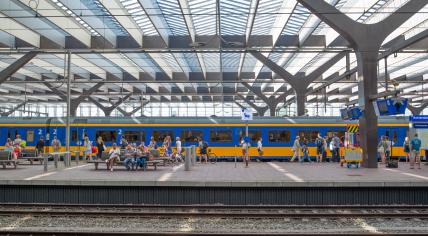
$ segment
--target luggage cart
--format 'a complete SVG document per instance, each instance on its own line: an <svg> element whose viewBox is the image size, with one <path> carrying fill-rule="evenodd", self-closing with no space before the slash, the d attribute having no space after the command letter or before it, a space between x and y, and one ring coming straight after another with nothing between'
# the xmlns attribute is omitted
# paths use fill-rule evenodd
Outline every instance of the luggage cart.
<svg viewBox="0 0 428 236"><path fill-rule="evenodd" d="M362 150L359 146L359 138L358 125L354 124L350 125L347 125L347 132L345 132L345 146L344 150L345 154L344 157L344 161L346 164L347 168L349 168L353 167L358 168L360 167L363 160L362 159Z"/></svg>

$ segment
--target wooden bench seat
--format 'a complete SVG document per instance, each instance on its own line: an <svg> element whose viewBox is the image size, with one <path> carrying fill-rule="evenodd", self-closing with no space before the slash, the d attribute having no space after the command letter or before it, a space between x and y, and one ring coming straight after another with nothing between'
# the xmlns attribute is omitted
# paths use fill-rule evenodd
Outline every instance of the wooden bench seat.
<svg viewBox="0 0 428 236"><path fill-rule="evenodd" d="M98 170L99 164L107 164L106 161L108 158L108 153L103 151L101 159L89 160L88 159L87 163L94 163L95 169L96 170ZM164 161L162 160L154 160L150 161L146 161L146 166L153 166L155 171L156 169L157 171L157 166L160 165L164 164ZM125 167L124 162L125 161L121 159L120 161L116 161L114 162L114 166L121 166Z"/></svg>
<svg viewBox="0 0 428 236"><path fill-rule="evenodd" d="M18 159L19 160L29 161L32 166L34 163L34 161L39 161L41 165L42 163L43 165L43 157L37 155L37 151L35 150L24 150L26 149L22 150L21 155Z"/></svg>

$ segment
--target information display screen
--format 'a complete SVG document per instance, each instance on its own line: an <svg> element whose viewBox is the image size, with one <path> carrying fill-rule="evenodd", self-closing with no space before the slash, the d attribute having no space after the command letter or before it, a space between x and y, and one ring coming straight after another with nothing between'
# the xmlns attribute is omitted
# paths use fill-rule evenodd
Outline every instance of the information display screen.
<svg viewBox="0 0 428 236"><path fill-rule="evenodd" d="M378 101L377 104L380 115L385 115L389 113L388 107L387 100L380 100L382 101Z"/></svg>

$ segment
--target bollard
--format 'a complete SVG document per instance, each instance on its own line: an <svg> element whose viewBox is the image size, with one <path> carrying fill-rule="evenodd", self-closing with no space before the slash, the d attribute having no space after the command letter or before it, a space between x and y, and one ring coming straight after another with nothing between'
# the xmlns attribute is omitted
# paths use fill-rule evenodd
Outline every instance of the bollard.
<svg viewBox="0 0 428 236"><path fill-rule="evenodd" d="M193 167L196 163L195 147L194 145L193 145L189 147L190 149L190 153L191 163Z"/></svg>
<svg viewBox="0 0 428 236"><path fill-rule="evenodd" d="M58 155L56 155L58 154L54 155L54 164L55 168L58 168Z"/></svg>
<svg viewBox="0 0 428 236"><path fill-rule="evenodd" d="M48 155L46 154L44 154L43 159L44 168L44 172L47 172L48 170Z"/></svg>
<svg viewBox="0 0 428 236"><path fill-rule="evenodd" d="M191 164L192 160L191 162L192 159L191 154L192 151L190 147L188 147L186 148L185 163L185 171L190 171Z"/></svg>
<svg viewBox="0 0 428 236"><path fill-rule="evenodd" d="M79 163L80 155L80 151L76 151L75 153L75 157L76 165L80 164Z"/></svg>

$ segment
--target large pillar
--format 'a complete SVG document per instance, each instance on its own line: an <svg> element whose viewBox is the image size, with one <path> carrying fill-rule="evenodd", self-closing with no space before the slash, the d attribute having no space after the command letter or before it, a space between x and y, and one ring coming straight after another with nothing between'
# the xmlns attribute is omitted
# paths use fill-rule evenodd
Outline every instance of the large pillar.
<svg viewBox="0 0 428 236"><path fill-rule="evenodd" d="M69 165L71 159L70 148L70 120L71 92L71 88L70 84L71 80L71 53L72 52L68 51L67 71L67 108L66 127L66 152L68 152L66 155L67 157L65 161L63 162L67 165Z"/></svg>
<svg viewBox="0 0 428 236"><path fill-rule="evenodd" d="M363 149L363 166L370 168L376 168L378 163L376 153L377 155L378 134L378 119L371 101L369 98L377 94L377 62L378 50L373 48L368 50L362 50L357 53L357 62L359 66L358 71L358 85L359 105L364 107L363 115L359 120L359 127L361 135L360 136L360 142Z"/></svg>
<svg viewBox="0 0 428 236"><path fill-rule="evenodd" d="M297 116L301 116L305 115L305 110L306 92L306 87L297 87L296 85L295 90L295 96L296 104Z"/></svg>

